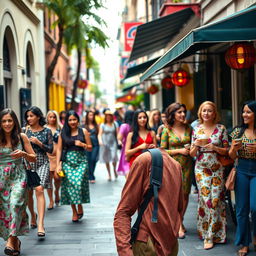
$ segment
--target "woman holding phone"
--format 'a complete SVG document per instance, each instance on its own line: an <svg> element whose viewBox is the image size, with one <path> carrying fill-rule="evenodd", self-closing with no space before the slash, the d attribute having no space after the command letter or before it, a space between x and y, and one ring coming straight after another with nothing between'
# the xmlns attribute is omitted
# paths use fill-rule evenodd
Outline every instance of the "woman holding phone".
<svg viewBox="0 0 256 256"><path fill-rule="evenodd" d="M256 112L256 101L249 101L244 103L242 110L242 124L234 129L231 134L232 142L229 152L230 157L234 159L238 158L238 163L236 167L236 176L235 189L236 207L237 227L236 231L235 244L242 247L238 251L238 256L244 256L248 254L249 250L249 246L252 241L252 234L253 238L254 249L256 252L256 122L255 118ZM252 233L250 229L250 212L251 213L252 229L253 227Z"/></svg>

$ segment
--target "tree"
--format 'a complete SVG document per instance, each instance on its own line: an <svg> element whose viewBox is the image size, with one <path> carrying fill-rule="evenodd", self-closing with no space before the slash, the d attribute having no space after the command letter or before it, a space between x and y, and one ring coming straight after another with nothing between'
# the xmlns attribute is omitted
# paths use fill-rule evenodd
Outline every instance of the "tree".
<svg viewBox="0 0 256 256"><path fill-rule="evenodd" d="M50 65L47 70L46 79L46 84L47 96L49 92L49 87L54 70L61 52L61 48L63 44L64 38L69 50L76 46L78 53L78 67L80 73L81 57L81 50L85 48L82 48L92 42L94 42L104 47L107 45L106 40L107 38L103 32L98 28L93 26L87 25L83 22L82 18L95 21L99 24L104 24L101 18L91 11L96 10L102 7L102 3L101 0L44 0L44 5L48 10L50 14L52 13L56 15L57 19L53 25L54 26L58 26L59 32L59 36L56 48L56 52ZM76 91L78 79L75 79L74 86Z"/></svg>

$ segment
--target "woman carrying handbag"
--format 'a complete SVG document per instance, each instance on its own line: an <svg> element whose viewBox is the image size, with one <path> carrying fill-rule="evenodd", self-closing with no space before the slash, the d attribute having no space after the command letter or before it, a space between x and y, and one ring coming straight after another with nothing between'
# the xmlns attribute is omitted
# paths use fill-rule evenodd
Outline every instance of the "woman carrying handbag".
<svg viewBox="0 0 256 256"><path fill-rule="evenodd" d="M238 158L238 163L236 167L235 192L236 206L237 229L236 230L235 244L242 247L238 251L237 256L244 256L248 254L249 250L249 246L252 241L252 234L253 238L254 249L256 252L256 122L255 118L256 114L256 101L248 101L250 102L245 102L242 108L242 124L234 129L231 134L232 142L229 152L230 157L234 159ZM249 216L251 212L252 227L254 230L250 231L250 220Z"/></svg>
<svg viewBox="0 0 256 256"><path fill-rule="evenodd" d="M86 155L86 151L92 151L92 146L89 133L85 128L80 128L79 125L80 118L76 112L72 110L67 112L63 128L60 135L58 140L57 153L57 172L61 173L63 170L65 175L62 179L61 200L61 205L71 205L72 211L73 213L72 218L72 222L78 222L83 216L83 209L82 204L90 202L89 188L88 177L88 164Z"/></svg>

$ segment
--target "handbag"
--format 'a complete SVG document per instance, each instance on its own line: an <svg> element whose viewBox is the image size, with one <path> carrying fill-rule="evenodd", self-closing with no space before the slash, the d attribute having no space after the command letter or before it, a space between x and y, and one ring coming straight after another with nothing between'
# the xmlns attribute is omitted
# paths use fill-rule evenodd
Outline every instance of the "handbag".
<svg viewBox="0 0 256 256"><path fill-rule="evenodd" d="M236 169L234 166L231 170L225 183L225 186L227 190L234 190L236 177Z"/></svg>
<svg viewBox="0 0 256 256"><path fill-rule="evenodd" d="M29 162L24 158L23 157L23 162L24 168L26 171L27 181L27 185L29 188L33 188L41 185L40 180L41 182L41 180L37 172L33 170ZM22 138L20 135L20 139L22 146L23 151L26 151L24 147L24 143Z"/></svg>
<svg viewBox="0 0 256 256"><path fill-rule="evenodd" d="M234 160L227 155L222 155L218 154L217 157L218 161L220 162L222 166L226 167L234 164Z"/></svg>
<svg viewBox="0 0 256 256"><path fill-rule="evenodd" d="M117 135L116 130L116 126L114 122L115 132L115 138L117 146L117 149L120 150L122 149L122 145L118 143Z"/></svg>

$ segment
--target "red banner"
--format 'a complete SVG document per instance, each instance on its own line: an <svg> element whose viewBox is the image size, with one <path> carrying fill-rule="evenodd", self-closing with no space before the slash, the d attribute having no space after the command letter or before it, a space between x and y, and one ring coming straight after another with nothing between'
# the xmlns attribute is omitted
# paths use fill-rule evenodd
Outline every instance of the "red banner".
<svg viewBox="0 0 256 256"><path fill-rule="evenodd" d="M128 23L124 23L124 27L125 37L124 51L129 52L133 49L132 48L134 41L136 33L137 27L138 26L144 23L138 22L130 22Z"/></svg>

